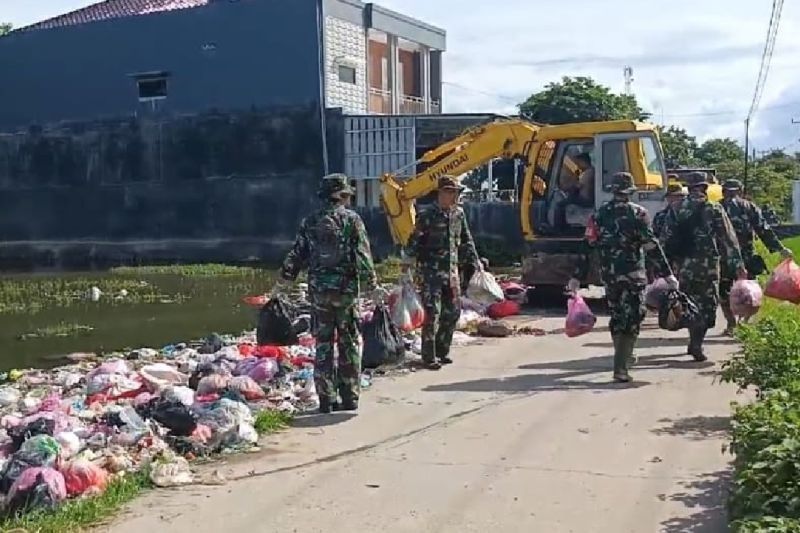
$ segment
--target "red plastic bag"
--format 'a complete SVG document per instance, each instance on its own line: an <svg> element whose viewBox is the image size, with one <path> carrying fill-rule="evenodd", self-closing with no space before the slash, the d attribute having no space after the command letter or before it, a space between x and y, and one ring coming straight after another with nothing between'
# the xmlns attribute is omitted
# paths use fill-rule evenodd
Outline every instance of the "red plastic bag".
<svg viewBox="0 0 800 533"><path fill-rule="evenodd" d="M753 280L738 280L732 286L729 298L731 310L735 315L744 318L748 318L756 314L761 306L763 293L761 288L758 282Z"/></svg>
<svg viewBox="0 0 800 533"><path fill-rule="evenodd" d="M800 303L800 267L790 259L786 259L775 268L766 285L764 292L767 296L780 300L787 301L797 304Z"/></svg>
<svg viewBox="0 0 800 533"><path fill-rule="evenodd" d="M284 357L284 351L281 346L269 345L260 345L255 347L253 355L260 358L269 358L278 359Z"/></svg>
<svg viewBox="0 0 800 533"><path fill-rule="evenodd" d="M265 305L269 298L265 295L257 295L255 296L246 296L242 298L243 302L248 305L261 308Z"/></svg>
<svg viewBox="0 0 800 533"><path fill-rule="evenodd" d="M71 497L82 495L88 492L102 493L105 489L108 481L108 473L103 469L90 461L83 459L78 459L68 464L61 469L65 481L67 494Z"/></svg>
<svg viewBox="0 0 800 533"><path fill-rule="evenodd" d="M565 334L569 337L576 337L590 332L593 328L596 322L596 318L581 296L575 295L568 300L568 311L566 319Z"/></svg>
<svg viewBox="0 0 800 533"><path fill-rule="evenodd" d="M399 329L405 332L413 331L421 326L424 321L425 315L421 300L417 294L413 281L408 273L401 278L399 287L395 290L396 296L391 307L391 316L392 320Z"/></svg>
<svg viewBox="0 0 800 533"><path fill-rule="evenodd" d="M520 304L511 300L505 300L491 305L487 309L487 315L493 319L499 319L519 314L520 310Z"/></svg>
<svg viewBox="0 0 800 533"><path fill-rule="evenodd" d="M255 355L255 346L251 344L241 344L237 346L241 355L245 357L249 357Z"/></svg>

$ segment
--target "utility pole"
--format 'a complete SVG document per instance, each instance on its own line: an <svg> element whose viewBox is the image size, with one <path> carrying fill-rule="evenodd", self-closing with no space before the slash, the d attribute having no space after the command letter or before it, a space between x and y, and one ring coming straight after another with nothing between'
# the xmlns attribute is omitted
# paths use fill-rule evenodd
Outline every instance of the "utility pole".
<svg viewBox="0 0 800 533"><path fill-rule="evenodd" d="M748 183L749 149L749 122L750 120L749 117L745 119L745 136L744 159L744 177L743 182L744 193L747 193L748 189Z"/></svg>

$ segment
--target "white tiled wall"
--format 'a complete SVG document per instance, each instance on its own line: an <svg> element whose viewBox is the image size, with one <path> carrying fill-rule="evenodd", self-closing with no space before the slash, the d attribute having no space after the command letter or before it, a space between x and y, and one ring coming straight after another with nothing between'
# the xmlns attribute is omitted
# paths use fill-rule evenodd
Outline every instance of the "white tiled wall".
<svg viewBox="0 0 800 533"><path fill-rule="evenodd" d="M341 107L345 113L360 114L366 113L368 106L366 88L366 46L364 30L362 26L328 16L325 25L326 69L326 85L327 89L326 102L326 107ZM352 84L339 81L337 57L346 57L349 65L351 61L356 69L356 83Z"/></svg>

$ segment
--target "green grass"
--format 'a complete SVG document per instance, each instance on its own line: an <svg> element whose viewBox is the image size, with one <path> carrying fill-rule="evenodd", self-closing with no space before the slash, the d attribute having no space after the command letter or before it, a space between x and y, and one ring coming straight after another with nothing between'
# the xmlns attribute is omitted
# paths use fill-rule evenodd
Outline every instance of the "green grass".
<svg viewBox="0 0 800 533"><path fill-rule="evenodd" d="M58 337L68 337L81 335L90 333L94 328L90 326L73 323L60 322L59 324L37 328L32 332L21 335L19 340L23 340Z"/></svg>
<svg viewBox="0 0 800 533"><path fill-rule="evenodd" d="M0 279L0 313L23 313L32 314L46 308L61 307L68 307L81 303L92 303L88 297L89 290L95 286L102 290L101 303L151 303L166 300L180 300L182 295L164 294L155 285L143 280L119 278L98 279L63 277L44 277L18 278L12 277Z"/></svg>
<svg viewBox="0 0 800 533"><path fill-rule="evenodd" d="M283 429L287 428L291 422L292 416L284 412L272 410L266 410L256 413L254 427L260 436L276 432Z"/></svg>
<svg viewBox="0 0 800 533"><path fill-rule="evenodd" d="M103 494L85 499L79 499L68 501L53 512L41 511L36 511L17 517L11 517L0 521L0 531L5 532L17 531L29 533L62 533L86 531L90 528L108 521L115 511L132 500L144 490L152 486L147 472L141 472L112 480Z"/></svg>
<svg viewBox="0 0 800 533"><path fill-rule="evenodd" d="M156 266L138 266L134 267L130 266L113 268L111 271L112 274L123 276L138 276L169 275L187 277L250 277L266 273L266 271L250 267L234 266L222 264L211 264L204 264L168 265Z"/></svg>

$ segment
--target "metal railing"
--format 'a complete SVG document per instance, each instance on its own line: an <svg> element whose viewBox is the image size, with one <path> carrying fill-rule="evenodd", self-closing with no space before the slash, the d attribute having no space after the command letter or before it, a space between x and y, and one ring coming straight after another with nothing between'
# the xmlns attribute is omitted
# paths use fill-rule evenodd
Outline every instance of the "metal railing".
<svg viewBox="0 0 800 533"><path fill-rule="evenodd" d="M392 114L392 96L390 91L369 87L368 113L385 114Z"/></svg>
<svg viewBox="0 0 800 533"><path fill-rule="evenodd" d="M392 114L392 91L370 87L368 93L369 98L368 103L368 112L374 114ZM414 115L426 113L425 108L425 100L421 97L410 95L402 95L398 98L399 102L398 114ZM441 112L440 101L430 100L430 114L438 114Z"/></svg>

